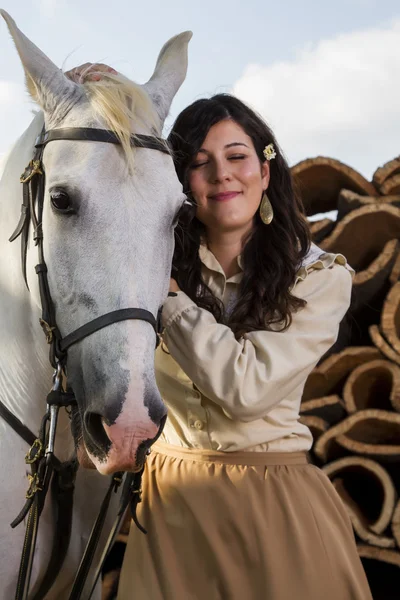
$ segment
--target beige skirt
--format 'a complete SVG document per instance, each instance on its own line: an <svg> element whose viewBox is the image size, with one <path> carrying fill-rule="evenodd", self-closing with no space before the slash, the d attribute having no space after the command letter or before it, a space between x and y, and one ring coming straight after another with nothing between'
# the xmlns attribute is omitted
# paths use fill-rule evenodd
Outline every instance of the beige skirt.
<svg viewBox="0 0 400 600"><path fill-rule="evenodd" d="M227 453L186 449L157 443L148 459L143 484L143 499L138 511L139 520L148 532L145 536L133 525L131 529L120 580L118 600L372 600L366 577L358 555L351 524L342 502L327 477L316 467L308 463L305 453L255 453L243 452Z"/></svg>

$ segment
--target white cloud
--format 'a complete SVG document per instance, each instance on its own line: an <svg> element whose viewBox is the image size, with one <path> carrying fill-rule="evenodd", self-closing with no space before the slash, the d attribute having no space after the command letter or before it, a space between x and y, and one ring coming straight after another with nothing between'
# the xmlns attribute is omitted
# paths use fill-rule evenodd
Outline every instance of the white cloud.
<svg viewBox="0 0 400 600"><path fill-rule="evenodd" d="M58 9L62 8L65 3L64 0L39 0L39 9L43 17L53 18L56 14Z"/></svg>
<svg viewBox="0 0 400 600"><path fill-rule="evenodd" d="M233 92L260 112L271 125L291 163L320 154L334 157L346 162L368 177L382 163L400 154L400 19L385 27L344 34L303 48L292 61L278 63L267 66L260 64L250 64L234 86Z"/></svg>
<svg viewBox="0 0 400 600"><path fill-rule="evenodd" d="M0 81L0 108L2 111L14 102L17 97L21 95L21 86L16 83L8 81Z"/></svg>

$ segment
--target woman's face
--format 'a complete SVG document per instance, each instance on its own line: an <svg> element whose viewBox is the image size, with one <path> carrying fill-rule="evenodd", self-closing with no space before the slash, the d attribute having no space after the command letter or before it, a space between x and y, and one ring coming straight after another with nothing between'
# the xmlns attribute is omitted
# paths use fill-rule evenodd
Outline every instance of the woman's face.
<svg viewBox="0 0 400 600"><path fill-rule="evenodd" d="M207 231L215 233L237 232L245 235L252 229L254 216L258 209L263 192L268 187L269 179L269 165L267 161L261 164L251 138L245 132L234 120L226 119L211 127L200 149L194 158L189 169L189 186L193 197L197 204L196 216L205 226Z"/></svg>

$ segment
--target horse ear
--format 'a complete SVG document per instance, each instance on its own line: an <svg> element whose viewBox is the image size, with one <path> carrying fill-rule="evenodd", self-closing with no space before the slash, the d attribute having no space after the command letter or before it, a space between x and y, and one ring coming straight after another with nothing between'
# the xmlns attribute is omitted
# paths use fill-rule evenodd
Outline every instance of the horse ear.
<svg viewBox="0 0 400 600"><path fill-rule="evenodd" d="M27 88L31 96L41 107L46 112L52 114L59 104L61 99L70 98L78 90L78 86L67 78L57 66L34 44L19 30L15 22L7 12L0 8L0 13L6 22L24 68Z"/></svg>
<svg viewBox="0 0 400 600"><path fill-rule="evenodd" d="M143 86L149 94L156 107L162 123L167 116L173 99L184 80L186 76L188 61L188 44L192 36L192 31L186 31L172 38L164 45L159 54L154 73L148 82Z"/></svg>

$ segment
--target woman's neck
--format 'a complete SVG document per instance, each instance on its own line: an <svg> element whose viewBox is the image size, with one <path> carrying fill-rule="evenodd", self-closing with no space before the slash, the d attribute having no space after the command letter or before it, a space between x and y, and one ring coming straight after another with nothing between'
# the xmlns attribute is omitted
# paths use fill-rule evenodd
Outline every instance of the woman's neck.
<svg viewBox="0 0 400 600"><path fill-rule="evenodd" d="M238 273L241 270L238 264L237 259L242 252L246 236L241 233L235 232L231 232L222 234L220 232L216 235L209 231L207 234L207 245L209 249L213 254L221 266L225 274L227 279Z"/></svg>

